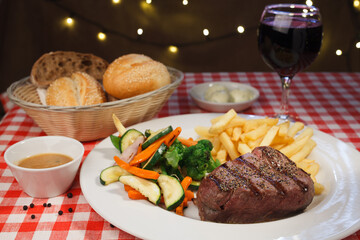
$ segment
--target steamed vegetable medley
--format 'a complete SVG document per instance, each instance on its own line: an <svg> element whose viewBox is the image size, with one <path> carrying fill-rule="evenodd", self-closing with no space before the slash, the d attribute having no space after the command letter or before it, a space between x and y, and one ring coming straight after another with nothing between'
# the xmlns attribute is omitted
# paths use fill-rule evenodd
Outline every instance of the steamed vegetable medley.
<svg viewBox="0 0 360 240"><path fill-rule="evenodd" d="M167 210L174 210L178 215L183 215L183 208L187 206L187 202L194 198L194 193L190 190L197 190L201 180L210 172L221 164L218 160L214 161L211 155L212 143L208 140L203 140L195 141L191 138L187 139L180 137L181 128L172 129L172 125L156 131L147 130L143 133L135 129L127 129L117 126L120 136L110 135L113 146L119 150L119 156L113 156L116 164L103 170L100 175L100 182L105 185L118 181L123 183L130 199L146 199L155 204L164 204Z"/></svg>

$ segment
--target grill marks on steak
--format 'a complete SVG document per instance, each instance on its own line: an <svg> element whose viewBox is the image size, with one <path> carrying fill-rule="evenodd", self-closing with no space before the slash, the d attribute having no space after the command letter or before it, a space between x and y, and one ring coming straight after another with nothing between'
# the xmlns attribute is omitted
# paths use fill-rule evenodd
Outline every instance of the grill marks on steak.
<svg viewBox="0 0 360 240"><path fill-rule="evenodd" d="M285 217L303 210L311 203L314 195L314 185L309 175L302 170L296 167L295 163L290 160L280 152L270 147L257 147L250 153L241 156L220 166L207 176L201 183L197 195L197 203L199 210L199 215L202 220L228 223L246 223L267 221Z"/></svg>
<svg viewBox="0 0 360 240"><path fill-rule="evenodd" d="M301 169L297 167L295 163L289 159L282 153L273 149L269 147L260 147L255 149L252 153L262 159L266 160L272 167L274 169L278 172L286 176L291 179L300 187L303 192L308 192L308 187L309 175Z"/></svg>

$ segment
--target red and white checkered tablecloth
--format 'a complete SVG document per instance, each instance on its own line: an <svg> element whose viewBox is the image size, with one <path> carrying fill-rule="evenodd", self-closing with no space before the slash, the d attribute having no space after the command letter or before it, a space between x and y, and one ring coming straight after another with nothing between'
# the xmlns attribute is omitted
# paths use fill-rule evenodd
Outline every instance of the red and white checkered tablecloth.
<svg viewBox="0 0 360 240"><path fill-rule="evenodd" d="M137 239L133 236L112 226L92 209L81 192L78 175L73 186L69 191L74 196L70 198L66 194L50 199L34 199L23 192L4 161L4 152L11 145L26 138L46 135L21 108L12 104L5 93L0 95L0 99L7 113L0 123L0 239ZM294 79L292 86L290 102L292 111L299 116L310 126L327 133L351 145L360 151L360 73L300 73ZM194 105L188 93L192 86L199 83L215 81L231 81L249 84L258 89L261 95L258 101L254 103L252 107L242 113L248 114L263 115L273 115L280 106L281 90L279 78L275 73L185 73L185 79L156 117L165 117L171 115L205 112ZM99 141L84 142L85 150L84 159ZM345 239L349 240L360 240L360 230ZM35 207L23 210L24 205L29 206L32 202ZM51 207L44 207L42 203L51 203ZM57 214L59 210L63 211L62 215ZM36 216L32 220L31 215ZM70 207L73 211L69 212Z"/></svg>

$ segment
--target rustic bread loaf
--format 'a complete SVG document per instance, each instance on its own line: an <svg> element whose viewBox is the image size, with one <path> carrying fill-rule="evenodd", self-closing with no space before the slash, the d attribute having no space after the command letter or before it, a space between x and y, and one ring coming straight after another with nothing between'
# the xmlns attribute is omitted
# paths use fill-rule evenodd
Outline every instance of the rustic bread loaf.
<svg viewBox="0 0 360 240"><path fill-rule="evenodd" d="M30 78L32 83L38 87L46 88L54 81L59 78L64 77L70 77L72 73L80 71L88 74L93 77L99 81L101 81L103 77L105 71L108 66L108 62L105 60L92 54L85 53L81 53L69 51L57 51L43 54L34 64L31 71Z"/></svg>
<svg viewBox="0 0 360 240"><path fill-rule="evenodd" d="M71 75L71 77L63 77L59 78L51 83L46 92L46 104L56 106L82 106L98 104L106 102L105 94L100 83L96 79L89 75L85 73L80 72L76 72Z"/></svg>
<svg viewBox="0 0 360 240"><path fill-rule="evenodd" d="M128 54L118 58L111 63L105 72L103 78L103 85L106 92L112 96L121 99L132 97L138 95L155 90L171 83L170 75L165 65L152 59L147 56L139 54Z"/></svg>

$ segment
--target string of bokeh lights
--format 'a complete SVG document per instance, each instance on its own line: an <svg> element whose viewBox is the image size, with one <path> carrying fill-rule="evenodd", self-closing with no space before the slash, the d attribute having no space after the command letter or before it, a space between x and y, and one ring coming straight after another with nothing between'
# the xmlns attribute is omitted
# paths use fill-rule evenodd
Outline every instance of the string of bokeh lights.
<svg viewBox="0 0 360 240"><path fill-rule="evenodd" d="M221 39L235 36L239 34L242 34L246 31L253 30L257 27L246 27L241 25L237 26L236 31L220 36L215 37L210 35L210 31L207 27L202 30L203 40L191 42L166 44L149 41L140 37L144 34L144 29L140 27L136 31L137 37L132 37L123 33L114 30L108 29L100 24L85 17L78 13L75 13L70 9L56 2L52 2L57 6L70 13L69 16L64 19L64 24L70 28L74 26L76 19L80 19L92 25L97 26L100 30L97 34L97 39L100 41L106 41L109 34L117 35L131 41L137 41L145 44L156 45L162 47L166 47L170 53L177 53L181 47L185 47L193 45L201 44L209 41L213 41ZM360 35L356 38L353 43L351 43L349 48L355 47L356 49L360 49ZM355 11L360 12L360 0L352 0L352 4ZM344 50L339 48L334 51L337 56L346 55L350 55ZM121 0L111 0L112 4L116 5L122 3ZM305 4L309 6L313 5L313 0L305 0ZM186 6L189 4L189 0L182 0L182 5ZM152 0L144 0L144 4L152 5ZM352 49L348 49L349 51Z"/></svg>

